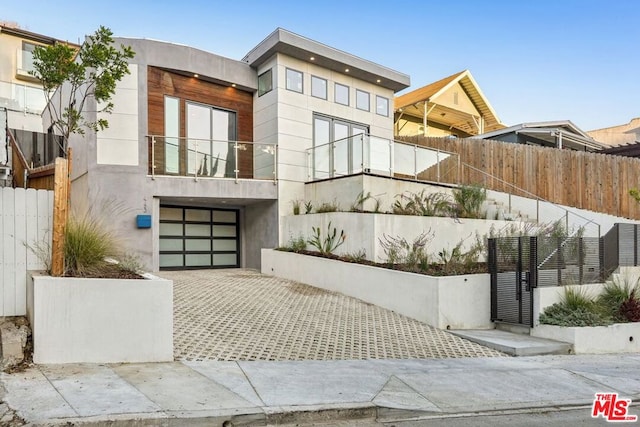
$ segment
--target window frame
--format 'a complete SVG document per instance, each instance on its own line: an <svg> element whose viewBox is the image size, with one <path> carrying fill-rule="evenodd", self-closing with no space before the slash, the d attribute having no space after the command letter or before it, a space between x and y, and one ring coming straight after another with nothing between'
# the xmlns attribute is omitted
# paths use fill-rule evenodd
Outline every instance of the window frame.
<svg viewBox="0 0 640 427"><path fill-rule="evenodd" d="M260 97L272 91L273 89L273 68L268 68L270 69L266 70L258 76L258 97ZM268 88L264 90L261 90L261 78L268 74L270 75Z"/></svg>
<svg viewBox="0 0 640 427"><path fill-rule="evenodd" d="M319 76L311 75L311 96L320 99L328 100L328 80ZM324 96L319 96L314 94L314 81L324 82Z"/></svg>
<svg viewBox="0 0 640 427"><path fill-rule="evenodd" d="M371 96L370 92L369 92L359 89L356 88L356 109L369 112L371 111ZM359 104L358 94L365 94L367 97L367 108L361 108Z"/></svg>
<svg viewBox="0 0 640 427"><path fill-rule="evenodd" d="M376 114L381 115L379 116L389 117L389 99L380 95L376 95ZM384 114L380 113L378 104L378 100L384 100L386 103L386 110Z"/></svg>
<svg viewBox="0 0 640 427"><path fill-rule="evenodd" d="M298 93L304 93L304 73L300 71L287 67L285 69L285 88L290 91ZM300 75L300 90L296 89L292 87L289 87L289 72L296 73Z"/></svg>
<svg viewBox="0 0 640 427"><path fill-rule="evenodd" d="M342 84L337 82L334 82L334 102L340 105L350 106L350 87L347 85ZM346 89L346 103L340 102L337 98L338 91L337 88L338 86L342 87Z"/></svg>

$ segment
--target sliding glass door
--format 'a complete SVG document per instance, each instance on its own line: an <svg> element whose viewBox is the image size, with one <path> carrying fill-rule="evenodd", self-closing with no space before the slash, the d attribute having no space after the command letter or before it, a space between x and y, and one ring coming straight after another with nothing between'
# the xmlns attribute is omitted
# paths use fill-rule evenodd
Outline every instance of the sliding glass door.
<svg viewBox="0 0 640 427"><path fill-rule="evenodd" d="M233 177L235 169L235 152L234 148L236 137L236 113L231 111L223 110L210 106L188 102L186 105L188 150L187 162L189 174L195 174L199 176L222 177Z"/></svg>

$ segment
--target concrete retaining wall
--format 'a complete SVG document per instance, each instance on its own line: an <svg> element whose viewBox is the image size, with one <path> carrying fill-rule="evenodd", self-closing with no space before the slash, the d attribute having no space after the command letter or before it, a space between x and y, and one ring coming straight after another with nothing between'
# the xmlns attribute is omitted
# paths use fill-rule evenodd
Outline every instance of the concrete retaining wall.
<svg viewBox="0 0 640 427"><path fill-rule="evenodd" d="M640 323L626 323L624 324L616 324L608 326L588 327L564 327L549 325L540 325L531 329L530 334L533 336L571 343L576 354L634 353L640 351Z"/></svg>
<svg viewBox="0 0 640 427"><path fill-rule="evenodd" d="M397 271L387 269L268 249L262 249L262 273L297 281L327 290L341 293L383 307L433 326L444 329L488 329L493 327L490 317L490 280L488 274L480 274L460 276L436 277Z"/></svg>

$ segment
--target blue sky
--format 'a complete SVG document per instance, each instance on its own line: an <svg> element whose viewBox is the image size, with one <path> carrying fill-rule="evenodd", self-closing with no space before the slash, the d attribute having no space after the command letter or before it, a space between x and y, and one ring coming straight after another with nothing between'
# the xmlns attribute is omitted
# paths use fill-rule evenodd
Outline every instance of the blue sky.
<svg viewBox="0 0 640 427"><path fill-rule="evenodd" d="M219 1L114 0L108 1L33 0L29 1L1 0L0 20L16 22L27 30L75 42L101 25L111 28L117 36L145 37L185 44L239 60L278 26L410 75L413 89L468 68L502 121L508 125L524 122L570 119L585 131L620 124L640 115L640 24L640 0L525 0L389 1L251 1L247 0Z"/></svg>

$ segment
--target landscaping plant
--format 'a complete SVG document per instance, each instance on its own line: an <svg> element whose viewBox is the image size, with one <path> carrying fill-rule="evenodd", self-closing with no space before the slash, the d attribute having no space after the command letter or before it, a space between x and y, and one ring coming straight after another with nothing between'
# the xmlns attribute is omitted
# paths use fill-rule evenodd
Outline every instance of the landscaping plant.
<svg viewBox="0 0 640 427"><path fill-rule="evenodd" d="M327 233L323 238L319 227L312 227L313 236L307 242L318 250L321 254L331 254L340 246L344 243L346 236L343 229L337 236L337 230L335 227L331 230L331 222L329 222L327 228Z"/></svg>
<svg viewBox="0 0 640 427"><path fill-rule="evenodd" d="M477 185L463 185L453 190L453 195L457 216L463 218L483 218L482 206L487 198L486 189Z"/></svg>
<svg viewBox="0 0 640 427"><path fill-rule="evenodd" d="M594 300L579 288L569 287L565 287L561 301L546 308L540 315L539 320L541 324L545 324L569 327L588 326L603 326L611 324L612 320L608 317L604 316Z"/></svg>

